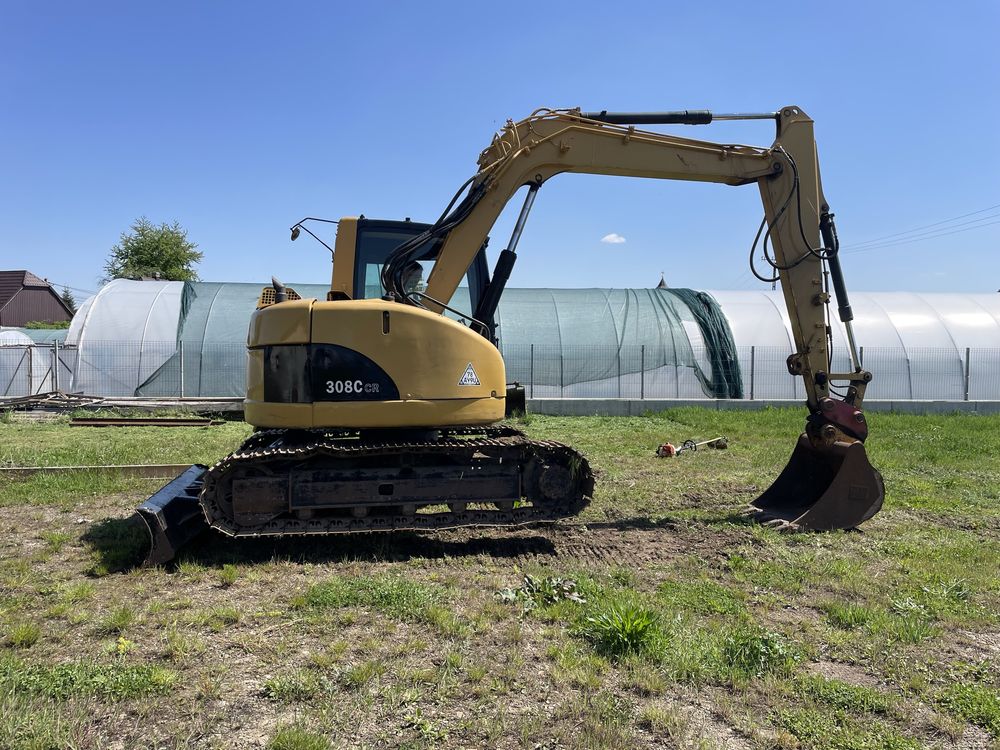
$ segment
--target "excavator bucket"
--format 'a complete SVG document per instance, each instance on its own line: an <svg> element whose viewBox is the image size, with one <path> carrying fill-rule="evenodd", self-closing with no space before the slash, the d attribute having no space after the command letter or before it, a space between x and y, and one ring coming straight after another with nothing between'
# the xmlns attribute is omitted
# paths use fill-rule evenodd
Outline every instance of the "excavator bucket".
<svg viewBox="0 0 1000 750"><path fill-rule="evenodd" d="M170 562L176 555L178 550L208 527L199 498L206 466L195 464L159 490L136 509L136 514L143 520L149 535L149 551L143 563L144 568Z"/></svg>
<svg viewBox="0 0 1000 750"><path fill-rule="evenodd" d="M881 474L869 463L863 442L834 442L831 446L816 448L803 432L788 464L771 487L751 504L756 520L802 530L829 530L854 528L875 515L883 507L884 485Z"/></svg>

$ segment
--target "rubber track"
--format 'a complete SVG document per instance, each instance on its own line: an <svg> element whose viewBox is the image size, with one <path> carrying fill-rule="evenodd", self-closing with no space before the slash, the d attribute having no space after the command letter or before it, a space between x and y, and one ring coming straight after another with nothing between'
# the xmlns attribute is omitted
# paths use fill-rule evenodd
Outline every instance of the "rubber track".
<svg viewBox="0 0 1000 750"><path fill-rule="evenodd" d="M281 440L289 434L284 430L268 430L255 433L235 452L224 458L205 473L201 499L208 523L226 535L244 537L359 533L381 531L420 531L450 529L464 527L508 527L554 521L577 514L588 504L593 494L594 480L592 470L584 456L570 447L554 441L533 441L519 431L505 427L456 428L441 430L440 441L389 442L370 443L346 438L352 433L312 432L315 437L308 442L284 445ZM307 519L277 518L262 524L237 526L218 503L219 484L226 474L243 464L256 465L273 461L300 461L316 456L364 457L374 455L397 455L401 453L440 453L446 456L449 450L474 451L480 449L507 449L519 451L522 462L532 456L541 456L565 466L576 466L580 490L577 496L557 504L546 501L546 506L536 505L505 511L497 509L482 509L401 515L371 515L359 518L334 516ZM461 436L483 436L465 440ZM350 505L339 510L350 511Z"/></svg>

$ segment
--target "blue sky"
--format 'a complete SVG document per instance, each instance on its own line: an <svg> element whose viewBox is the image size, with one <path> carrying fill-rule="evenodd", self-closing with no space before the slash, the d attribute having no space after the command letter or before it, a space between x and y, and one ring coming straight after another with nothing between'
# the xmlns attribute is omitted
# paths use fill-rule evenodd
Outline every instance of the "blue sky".
<svg viewBox="0 0 1000 750"><path fill-rule="evenodd" d="M206 256L199 270L205 280L323 282L329 278L329 255L306 237L291 245L287 228L303 215L433 219L474 168L477 155L507 118L521 118L542 105L585 109L759 111L797 103L815 119L825 192L837 216L849 286L859 290L984 291L1000 289L1000 217L1000 156L995 144L1000 108L999 4L992 0L942 4L918 2L760 3L540 3L527 6L468 3L53 2L42 4L4 0L0 46L0 268L28 268L61 284L93 291L109 249L137 216L182 224ZM754 288L745 257L761 212L756 189L571 175L554 178L541 190L520 246L512 286L650 286L665 272L670 285L720 289ZM674 128L692 138L768 145L773 135L770 123ZM925 238L851 253L851 246L942 221L938 226L889 239ZM494 255L506 242L517 207L512 204L491 235ZM626 238L624 244L601 243L610 232Z"/></svg>

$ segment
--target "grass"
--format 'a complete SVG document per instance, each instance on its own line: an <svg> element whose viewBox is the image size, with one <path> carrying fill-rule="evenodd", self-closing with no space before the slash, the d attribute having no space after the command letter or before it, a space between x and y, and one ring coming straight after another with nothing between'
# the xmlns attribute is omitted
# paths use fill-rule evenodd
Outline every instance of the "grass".
<svg viewBox="0 0 1000 750"><path fill-rule="evenodd" d="M866 686L852 684L839 679L826 678L818 675L811 675L796 682L795 685L799 692L817 702L833 708L858 714L867 713L887 714L892 706L892 699L882 692Z"/></svg>
<svg viewBox="0 0 1000 750"><path fill-rule="evenodd" d="M319 610L364 606L377 610L391 617L406 620L431 620L438 616L433 605L442 597L439 588L415 582L399 576L380 575L356 577L335 577L309 587L304 595L295 601L296 605L304 609Z"/></svg>
<svg viewBox="0 0 1000 750"><path fill-rule="evenodd" d="M937 695L937 701L954 716L982 727L987 730L996 738L1000 739L1000 691L997 687L969 682L961 682L949 685Z"/></svg>
<svg viewBox="0 0 1000 750"><path fill-rule="evenodd" d="M268 750L328 750L332 747L329 741L323 736L300 727L290 726L280 728L268 744Z"/></svg>
<svg viewBox="0 0 1000 750"><path fill-rule="evenodd" d="M733 681L739 681L771 674L786 675L791 673L797 659L794 651L782 636L754 625L739 625L727 633L722 640L722 658Z"/></svg>
<svg viewBox="0 0 1000 750"><path fill-rule="evenodd" d="M52 700L65 700L80 696L92 696L113 701L140 698L169 692L177 677L174 671L151 665L131 665L118 662L104 664L85 662L71 662L52 665L27 663L10 656L0 655L0 691L9 690L22 695L29 695Z"/></svg>
<svg viewBox="0 0 1000 750"><path fill-rule="evenodd" d="M7 642L12 648L19 649L24 649L29 648L38 642L41 636L41 628L36 622L20 622L10 627L7 637Z"/></svg>
<svg viewBox="0 0 1000 750"><path fill-rule="evenodd" d="M97 628L97 632L102 635L119 635L123 633L136 621L137 615L133 608L127 605L120 605L113 608L100 622Z"/></svg>
<svg viewBox="0 0 1000 750"><path fill-rule="evenodd" d="M803 421L801 411L727 412L686 408L631 418L561 418L533 415L517 423L534 438L560 440L584 450L597 474L597 496L578 518L554 527L235 542L211 534L193 543L174 567L141 570L145 533L125 518L160 483L107 476L37 477L0 486L0 747L39 748L106 746L264 746L279 748L490 746L551 748L756 747L892 750L1000 741L998 654L1000 611L1000 417L871 415L870 455L887 480L885 510L855 533L783 534L747 523L739 512L783 467ZM237 422L210 429L88 430L15 422L2 424L0 464L211 462L235 447L250 430ZM728 434L729 451L700 451L669 462L652 456L656 444Z"/></svg>

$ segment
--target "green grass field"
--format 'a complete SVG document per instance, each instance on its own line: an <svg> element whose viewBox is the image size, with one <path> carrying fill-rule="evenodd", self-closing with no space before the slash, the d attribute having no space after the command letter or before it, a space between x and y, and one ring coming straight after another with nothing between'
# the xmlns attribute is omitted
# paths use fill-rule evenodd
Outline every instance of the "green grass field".
<svg viewBox="0 0 1000 750"><path fill-rule="evenodd" d="M797 409L750 412L680 409L639 418L559 418L532 416L517 424L533 437L569 442L587 454L597 475L596 498L581 516L552 526L496 532L465 531L236 543L208 533L167 569L125 568L132 541L120 520L163 482L80 475L0 483L0 748L276 748L403 747L600 748L827 748L887 750L927 747L1000 748L1000 417L870 415L869 455L887 481L885 510L854 533L784 534L745 522L739 511L774 479L790 454L805 415ZM240 422L208 428L85 428L0 422L0 465L212 462L237 446L251 430ZM658 460L656 444L727 435L731 448Z"/></svg>

